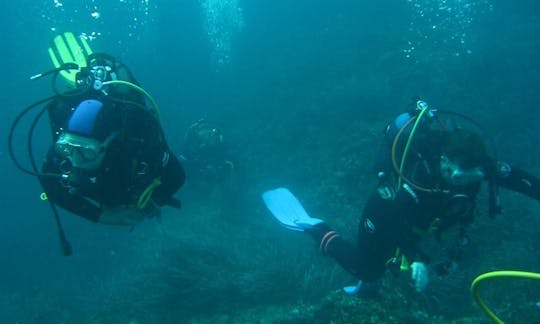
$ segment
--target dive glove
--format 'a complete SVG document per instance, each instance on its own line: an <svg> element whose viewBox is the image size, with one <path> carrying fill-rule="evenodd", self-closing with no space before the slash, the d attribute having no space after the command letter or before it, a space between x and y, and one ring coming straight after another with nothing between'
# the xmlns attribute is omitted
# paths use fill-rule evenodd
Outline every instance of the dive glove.
<svg viewBox="0 0 540 324"><path fill-rule="evenodd" d="M412 279L415 283L415 287L417 292L423 292L427 286L429 282L428 272L427 268L424 263L420 262L413 262L410 267L411 267L411 277Z"/></svg>

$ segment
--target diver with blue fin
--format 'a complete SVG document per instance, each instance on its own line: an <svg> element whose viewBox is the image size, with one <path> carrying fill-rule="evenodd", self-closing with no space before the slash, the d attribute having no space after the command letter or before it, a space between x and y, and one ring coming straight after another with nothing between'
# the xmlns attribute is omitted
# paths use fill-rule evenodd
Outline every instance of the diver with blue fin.
<svg viewBox="0 0 540 324"><path fill-rule="evenodd" d="M343 289L350 295L375 292L379 286L382 275L388 270L396 274L408 270L417 290L421 293L429 283L428 267L438 274L443 275L456 269L459 258L470 241L467 235L467 227L473 222L477 196L483 182L487 182L489 191L489 216L494 217L501 212L498 195L499 186L525 195L536 200L540 200L540 180L525 171L497 159L492 144L486 142L485 133L478 124L466 116L454 112L431 109L425 101L417 99L409 111L399 116L386 127L381 153L375 169L379 184L367 201L359 222L357 242L353 243L346 240L323 220L310 217L296 197L287 188L279 188L265 192L262 197L271 214L286 228L306 233L314 239L320 252L335 259L341 266L359 280L357 284ZM444 250L446 256L436 261L426 250L425 241L435 241L438 250ZM453 232L453 237L448 240L442 236Z"/></svg>
<svg viewBox="0 0 540 324"><path fill-rule="evenodd" d="M22 111L13 122L9 137L9 149L11 158L19 169L38 178L44 190L42 198L48 201L53 211L58 226L64 254L69 255L71 249L64 235L60 221L57 206L93 222L114 225L133 226L144 219L159 216L161 206L167 205L180 209L180 201L173 196L185 181L185 174L182 166L167 144L161 125L158 107L152 97L140 86L127 66L107 54L94 53L84 39L76 37L70 32L56 37L49 51L55 69L32 77L38 79L52 74L54 95L36 102ZM36 126L44 113L48 114L52 141L40 170L35 161L33 149L33 137ZM28 113L38 109L28 131L27 148L31 168L23 166L14 155L13 138L16 127ZM67 90L60 90L60 81Z"/></svg>

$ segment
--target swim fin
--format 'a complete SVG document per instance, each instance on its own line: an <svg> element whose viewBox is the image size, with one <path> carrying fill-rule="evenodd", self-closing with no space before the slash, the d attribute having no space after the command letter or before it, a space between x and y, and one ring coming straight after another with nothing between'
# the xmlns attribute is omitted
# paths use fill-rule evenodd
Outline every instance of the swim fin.
<svg viewBox="0 0 540 324"><path fill-rule="evenodd" d="M286 228L297 231L303 231L323 222L322 220L310 217L305 210L297 198L286 188L278 188L276 189L267 191L263 193L262 197L265 204L275 218Z"/></svg>
<svg viewBox="0 0 540 324"><path fill-rule="evenodd" d="M49 47L48 52L51 60L56 69L64 64L69 63L75 63L81 68L87 66L86 58L93 53L93 52L85 38L75 36L72 32L66 32L56 36L53 40L51 47ZM59 73L66 81L72 85L75 85L76 80L76 76L79 71L77 70L63 70Z"/></svg>

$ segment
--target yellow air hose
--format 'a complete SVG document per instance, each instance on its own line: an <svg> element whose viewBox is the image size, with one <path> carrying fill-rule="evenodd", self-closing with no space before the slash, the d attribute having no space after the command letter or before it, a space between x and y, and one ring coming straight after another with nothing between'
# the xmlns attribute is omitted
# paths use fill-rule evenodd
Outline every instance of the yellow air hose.
<svg viewBox="0 0 540 324"><path fill-rule="evenodd" d="M149 100L152 105L153 111L158 121L161 121L160 111L156 102L150 94L145 90L141 87L130 82L121 80L111 80L113 81L109 81L103 82L103 86L110 85L124 85L132 88L141 93Z"/></svg>
<svg viewBox="0 0 540 324"><path fill-rule="evenodd" d="M140 196L137 202L136 208L141 210L145 208L148 204L152 196L154 189L156 189L160 184L161 186L161 179L159 178L155 178L143 192Z"/></svg>
<svg viewBox="0 0 540 324"><path fill-rule="evenodd" d="M495 271L482 274L476 277L473 281L471 285L471 291L475 299L478 304L490 319L495 323L500 324L504 324L504 322L493 313L487 306L483 300L480 296L478 289L480 282L496 278L518 278L540 280L540 273L526 272L521 271L505 270Z"/></svg>

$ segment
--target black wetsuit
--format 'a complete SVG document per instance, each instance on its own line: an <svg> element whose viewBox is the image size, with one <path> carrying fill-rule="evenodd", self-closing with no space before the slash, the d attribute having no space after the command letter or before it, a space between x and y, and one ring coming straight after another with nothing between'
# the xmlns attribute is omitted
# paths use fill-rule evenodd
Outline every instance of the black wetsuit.
<svg viewBox="0 0 540 324"><path fill-rule="evenodd" d="M54 143L65 127L74 107L83 100L96 99L104 102L104 108L96 122L100 128L100 132L106 136L113 133L118 134L107 147L105 156L100 167L94 170L66 169L66 161L54 150L54 144L49 150L42 167L43 173L64 174L64 177L40 177L40 181L50 201L69 211L92 221L97 221L105 208L110 208L136 205L140 196L156 178L161 183L153 190L152 199L158 205L168 204L179 208L179 202L173 198L173 194L181 187L185 179L184 171L178 159L170 151L158 120L144 105L144 100L139 96L132 96L133 100L113 98L109 95L95 92L82 96L55 99L48 108Z"/></svg>
<svg viewBox="0 0 540 324"><path fill-rule="evenodd" d="M426 261L426 256L419 247L422 235L428 232L437 235L454 225L465 227L473 221L475 201L480 188L480 182L466 187L445 186L438 173L433 173L431 186L445 189L433 192L425 192L403 183L392 198L382 197L379 191L375 191L368 200L361 216L358 231L358 236L356 244L347 241L329 227L326 223L322 223L307 231L315 240L322 253L334 258L343 268L359 279L367 282L374 281L381 277L390 261L395 257L398 250L410 261ZM497 185L526 195L540 201L540 181L520 168L509 167L503 172L494 172L492 178ZM491 165L498 165L491 160ZM437 165L431 168L438 170Z"/></svg>

